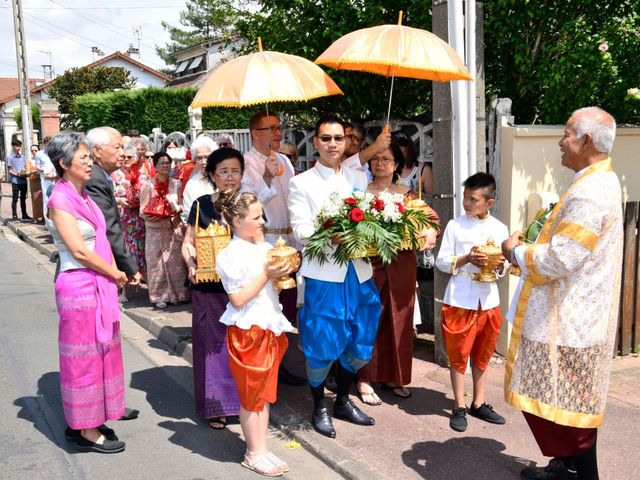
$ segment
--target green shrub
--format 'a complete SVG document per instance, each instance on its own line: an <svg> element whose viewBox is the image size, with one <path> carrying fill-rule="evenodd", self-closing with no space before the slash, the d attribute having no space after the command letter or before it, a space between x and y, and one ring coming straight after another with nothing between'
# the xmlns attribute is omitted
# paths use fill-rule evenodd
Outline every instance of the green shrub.
<svg viewBox="0 0 640 480"><path fill-rule="evenodd" d="M32 121L32 125L35 130L39 130L41 121L41 110L39 105L34 102L31 106ZM22 123L22 113L20 108L14 109L13 116L14 120L21 129Z"/></svg>
<svg viewBox="0 0 640 480"><path fill-rule="evenodd" d="M82 130L86 131L97 126L108 125L122 132L133 129L149 135L154 127L161 127L163 132L186 131L189 126L187 109L196 93L196 89L151 88L84 95L75 98L75 106ZM204 108L203 113L203 129L224 129L247 128L250 117L258 108L245 109L231 108Z"/></svg>

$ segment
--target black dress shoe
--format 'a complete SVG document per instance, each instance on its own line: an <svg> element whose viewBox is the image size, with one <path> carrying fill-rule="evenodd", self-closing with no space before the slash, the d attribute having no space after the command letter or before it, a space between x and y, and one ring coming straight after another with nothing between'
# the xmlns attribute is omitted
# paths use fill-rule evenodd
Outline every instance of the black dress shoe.
<svg viewBox="0 0 640 480"><path fill-rule="evenodd" d="M130 420L132 420L137 419L139 415L139 410L133 409L127 407L126 406L124 415L117 420L123 421Z"/></svg>
<svg viewBox="0 0 640 480"><path fill-rule="evenodd" d="M573 480L577 479L577 472L574 467L570 469L563 461L557 458L552 458L546 467L528 467L521 470L520 477L523 480Z"/></svg>
<svg viewBox="0 0 640 480"><path fill-rule="evenodd" d="M110 428L103 424L97 427L98 431L108 440L114 441L118 441L119 439L114 430ZM68 426L65 430L65 439L68 441L77 441L81 436L81 430L72 429Z"/></svg>
<svg viewBox="0 0 640 480"><path fill-rule="evenodd" d="M12 217L12 221L17 221L15 222L19 221L19 219L17 215L13 215Z"/></svg>
<svg viewBox="0 0 640 480"><path fill-rule="evenodd" d="M109 440L105 438L102 444L92 442L81 436L76 440L76 448L78 451L103 453L107 454L114 453L118 453L124 451L125 447L125 443L121 441L115 441Z"/></svg>
<svg viewBox="0 0 640 480"><path fill-rule="evenodd" d="M311 421L314 430L321 434L330 438L335 438L336 432L333 426L332 420L330 416L326 407L322 407L314 410Z"/></svg>
<svg viewBox="0 0 640 480"><path fill-rule="evenodd" d="M354 405L352 401L348 400L345 404L334 404L334 408L333 412L335 418L346 420L358 425L371 426L375 424L375 420L371 417L367 415Z"/></svg>
<svg viewBox="0 0 640 480"><path fill-rule="evenodd" d="M284 384L294 386L301 386L307 383L306 379L298 376L292 373L282 366L280 366L278 373L278 381Z"/></svg>

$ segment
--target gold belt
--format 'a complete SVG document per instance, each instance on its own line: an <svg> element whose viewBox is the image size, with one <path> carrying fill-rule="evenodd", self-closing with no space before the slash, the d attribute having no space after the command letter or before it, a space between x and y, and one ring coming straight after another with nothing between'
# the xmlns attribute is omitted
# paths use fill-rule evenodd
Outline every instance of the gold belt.
<svg viewBox="0 0 640 480"><path fill-rule="evenodd" d="M265 228L264 230L265 234L276 235L287 235L292 233L292 228L290 227L286 227L288 228Z"/></svg>

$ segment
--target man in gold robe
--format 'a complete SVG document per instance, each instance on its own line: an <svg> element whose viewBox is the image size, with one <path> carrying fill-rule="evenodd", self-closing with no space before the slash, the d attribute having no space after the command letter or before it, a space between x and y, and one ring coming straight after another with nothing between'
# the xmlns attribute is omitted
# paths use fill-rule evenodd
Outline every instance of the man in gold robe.
<svg viewBox="0 0 640 480"><path fill-rule="evenodd" d="M575 172L573 183L555 206L534 244L518 246L518 231L502 244L504 257L521 267L523 273L509 315L514 321L505 374L505 397L507 402L522 411L543 454L554 457L546 467L528 467L521 471L521 479L598 479L596 452L597 428L603 420L616 332L621 278L623 243L623 226L621 188L609 157L615 137L616 124L612 116L598 107L586 107L573 113L559 142L563 165Z"/></svg>

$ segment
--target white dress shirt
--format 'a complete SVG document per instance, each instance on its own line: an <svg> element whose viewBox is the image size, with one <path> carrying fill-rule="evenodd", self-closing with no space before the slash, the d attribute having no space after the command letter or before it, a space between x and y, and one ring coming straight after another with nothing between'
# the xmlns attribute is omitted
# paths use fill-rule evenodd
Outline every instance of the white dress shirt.
<svg viewBox="0 0 640 480"><path fill-rule="evenodd" d="M472 276L481 269L470 263L458 268L454 267L458 257L468 254L473 246L479 246L485 244L488 239L492 237L498 246L509 237L508 228L501 222L490 215L483 219L469 216L465 214L450 221L446 227L436 262L436 266L439 270L452 275L448 283L444 299L445 304L476 311L479 303L484 311L500 305L497 283L481 282L473 280Z"/></svg>
<svg viewBox="0 0 640 480"><path fill-rule="evenodd" d="M252 147L250 151L244 154L245 166L241 184L241 191L254 193L262 204L266 219L265 228L265 240L274 245L280 235L289 245L296 247L293 236L281 233L290 227L289 213L287 206L287 198L289 194L289 180L296 175L289 159L280 153L276 153L277 160L285 167L282 175L273 178L269 187L264 180L265 163L268 157L262 154ZM281 232L273 233L268 230L276 230Z"/></svg>
<svg viewBox="0 0 640 480"><path fill-rule="evenodd" d="M291 224L295 238L304 245L309 237L315 232L315 221L318 213L328 200L332 193L336 192L342 197L347 197L355 191L361 191L365 192L368 184L367 179L363 172L348 168L342 168L337 172L317 162L314 167L292 178L290 182L289 205ZM336 265L331 258L335 247L329 247L327 261L322 266L316 261L310 261L304 254L300 272L305 277L324 281L337 282L343 282L349 267ZM372 265L361 259L351 260L361 283L372 277Z"/></svg>
<svg viewBox="0 0 640 480"><path fill-rule="evenodd" d="M208 194L212 194L214 191L214 186L207 176L197 172L196 174L191 176L187 183L183 192L182 207L181 217L184 224L186 223L192 206L194 201L201 196Z"/></svg>

